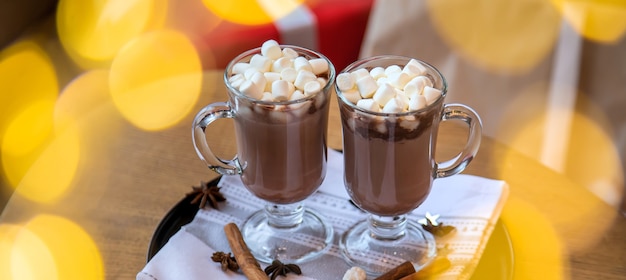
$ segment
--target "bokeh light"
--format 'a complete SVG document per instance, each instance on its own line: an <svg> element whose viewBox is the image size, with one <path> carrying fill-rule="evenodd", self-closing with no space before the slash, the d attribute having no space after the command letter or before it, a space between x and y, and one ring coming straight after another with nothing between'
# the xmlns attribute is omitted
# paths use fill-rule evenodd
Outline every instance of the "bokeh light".
<svg viewBox="0 0 626 280"><path fill-rule="evenodd" d="M85 68L100 67L106 65L111 61L122 46L135 37L147 31L162 25L164 21L167 4L166 0L107 0L103 1L89 0L60 0L57 9L56 20L58 36L66 51L79 65Z"/></svg>
<svg viewBox="0 0 626 280"><path fill-rule="evenodd" d="M552 50L558 37L560 18L558 14L550 3L544 0L503 0L499 1L487 0L470 1L460 0L427 0L428 11L435 29L452 50L476 65L497 74L510 73L517 74L529 71L544 59ZM533 13L524 13L528 11Z"/></svg>
<svg viewBox="0 0 626 280"><path fill-rule="evenodd" d="M35 217L24 225L18 225L0 224L0 278L9 280L38 279L91 279L95 280L104 279L104 269L100 253L93 240L86 231L70 220L58 216L42 214Z"/></svg>
<svg viewBox="0 0 626 280"><path fill-rule="evenodd" d="M183 34L170 30L163 30L148 33L136 38L123 48L113 61L110 71L109 84L113 101L123 116L137 127L147 130L160 130L171 126L182 120L193 108L200 94L202 79L202 67L196 51L192 43Z"/></svg>
<svg viewBox="0 0 626 280"><path fill-rule="evenodd" d="M550 0L562 14L565 20L582 36L588 39L603 43L612 43L618 41L624 34L626 30L626 1L620 0Z"/></svg>
<svg viewBox="0 0 626 280"><path fill-rule="evenodd" d="M221 0L202 0L206 7L216 15L225 20L240 24L249 25L257 25L270 23L289 14L304 2L304 0L231 0L227 1Z"/></svg>
<svg viewBox="0 0 626 280"><path fill-rule="evenodd" d="M567 264L566 252L564 249L564 245L549 219L543 215L541 210L528 203L518 199L509 199L506 204L501 215L501 218L507 229L511 240L511 244L514 254L515 267L513 269L513 279L537 279L537 278L554 280L565 279L570 279Z"/></svg>

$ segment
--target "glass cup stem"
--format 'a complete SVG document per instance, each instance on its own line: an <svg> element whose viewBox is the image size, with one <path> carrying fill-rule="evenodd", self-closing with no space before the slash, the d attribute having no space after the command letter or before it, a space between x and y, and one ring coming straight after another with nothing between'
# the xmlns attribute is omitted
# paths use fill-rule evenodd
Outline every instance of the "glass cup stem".
<svg viewBox="0 0 626 280"><path fill-rule="evenodd" d="M265 208L264 208L266 216L267 216L269 225L276 228L292 228L297 226L301 224L303 220L304 211L304 207L302 203L295 203L293 204L266 204Z"/></svg>
<svg viewBox="0 0 626 280"><path fill-rule="evenodd" d="M388 241L401 239L406 233L407 220L406 215L394 216L386 216L370 215L368 218L371 237L375 239Z"/></svg>

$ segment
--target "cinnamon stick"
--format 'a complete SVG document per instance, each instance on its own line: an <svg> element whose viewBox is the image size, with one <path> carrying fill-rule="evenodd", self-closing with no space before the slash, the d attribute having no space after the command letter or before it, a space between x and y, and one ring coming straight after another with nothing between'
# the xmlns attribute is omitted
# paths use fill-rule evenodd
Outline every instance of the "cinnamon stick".
<svg viewBox="0 0 626 280"><path fill-rule="evenodd" d="M407 261L389 271L375 279L376 280L395 280L399 279L408 275L414 274L416 272L414 267L412 263L409 261Z"/></svg>
<svg viewBox="0 0 626 280"><path fill-rule="evenodd" d="M247 278L251 280L268 280L269 276L262 270L259 264L250 251L243 238L239 229L235 223L229 223L224 226L224 230L229 244L235 258L241 269Z"/></svg>
<svg viewBox="0 0 626 280"><path fill-rule="evenodd" d="M430 264L419 271L406 276L397 280L417 280L428 279L433 276L444 271L449 268L451 264L450 260L446 257L437 257L437 258L430 263Z"/></svg>

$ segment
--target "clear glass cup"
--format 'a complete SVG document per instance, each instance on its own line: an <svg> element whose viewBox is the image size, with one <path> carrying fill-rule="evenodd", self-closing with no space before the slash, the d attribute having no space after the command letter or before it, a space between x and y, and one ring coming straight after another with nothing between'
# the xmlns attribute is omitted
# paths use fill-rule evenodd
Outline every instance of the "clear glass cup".
<svg viewBox="0 0 626 280"><path fill-rule="evenodd" d="M460 104L444 104L447 88L446 81L440 72L431 65L417 60L426 70L425 76L432 82L434 88L441 90L442 95L431 104L422 109L400 113L381 113L369 111L357 106L336 86L342 125L345 176L344 181L348 193L357 206L370 214L367 219L356 224L343 235L340 241L340 248L349 265L362 267L370 275L378 275L405 261L411 261L418 270L428 264L436 255L436 248L433 236L427 232L416 222L407 218L407 214L422 204L429 194L434 179L455 175L463 170L477 153L480 143L482 129L480 117L470 107ZM440 164L434 159L438 128L441 121L460 120L468 124L469 132L467 144L455 158ZM393 65L404 67L411 58L387 55L362 59L351 64L342 72L351 72L363 68L370 70L376 67L387 67Z"/></svg>
<svg viewBox="0 0 626 280"><path fill-rule="evenodd" d="M224 81L228 90L229 101L210 104L199 111L194 121L192 131L193 142L199 157L206 163L211 170L224 175L239 175L246 187L251 193L267 202L265 208L251 215L240 227L242 234L249 248L257 260L268 263L276 259L286 262L299 263L315 258L325 252L332 243L333 233L332 226L325 222L322 216L310 209L304 207L303 201L318 189L325 177L327 160L327 130L329 105L332 87L335 77L334 66L324 55L301 47L281 45L281 48L289 47L307 59L324 58L329 65L327 73L321 75L327 82L320 92L298 100L279 102L262 101L245 95L230 84L229 79L233 74L233 68L237 62L249 62L252 56L261 53L261 49L257 48L243 53L232 60L224 71ZM212 152L207 143L207 137L219 137L219 135L206 135L204 129L214 121L223 118L234 119L237 150L235 158L229 161L218 157Z"/></svg>

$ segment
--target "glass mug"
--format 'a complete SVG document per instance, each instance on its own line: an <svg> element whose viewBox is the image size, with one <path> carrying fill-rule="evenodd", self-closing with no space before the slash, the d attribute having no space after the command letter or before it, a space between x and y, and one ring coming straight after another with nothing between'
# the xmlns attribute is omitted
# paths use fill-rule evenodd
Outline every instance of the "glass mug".
<svg viewBox="0 0 626 280"><path fill-rule="evenodd" d="M468 106L460 104L444 104L447 88L446 81L440 72L432 66L417 60L427 70L424 75L432 82L433 87L441 91L441 96L425 108L413 111L398 113L379 113L366 110L349 101L342 91L336 86L342 124L344 163L345 172L344 181L346 189L354 203L370 215L367 219L356 224L343 235L340 241L340 250L350 265L363 267L369 275L378 275L405 261L410 261L419 269L429 263L436 255L435 241L431 234L423 230L419 224L407 219L407 214L414 210L427 198L434 180L459 173L466 167L476 154L480 144L482 129L480 117ZM469 126L468 142L462 151L453 159L440 164L434 160L439 123L447 120L462 120ZM386 55L362 59L351 64L342 72L351 72L363 68L370 70L376 67L387 67L393 65L403 67L412 59L407 57Z"/></svg>
<svg viewBox="0 0 626 280"><path fill-rule="evenodd" d="M239 175L246 188L253 194L267 203L265 208L252 214L240 227L243 237L254 256L260 261L270 263L276 259L286 262L300 263L321 255L332 243L333 229L320 215L309 209L304 208L302 201L317 190L325 177L327 160L327 130L330 95L335 76L334 66L325 56L310 50L294 46L281 46L281 48L289 47L308 59L322 58L329 64L329 70L323 75L327 82L320 92L304 98L292 101L275 102L263 101L249 97L232 86L229 81L235 64L241 62L249 62L252 56L261 53L261 48L246 51L235 58L229 63L224 73L224 81L228 90L229 101L210 104L199 111L193 123L192 136L196 152L212 171L225 175ZM225 118L234 119L237 150L235 158L231 160L225 160L217 157L208 146L205 131L206 127L216 120Z"/></svg>

